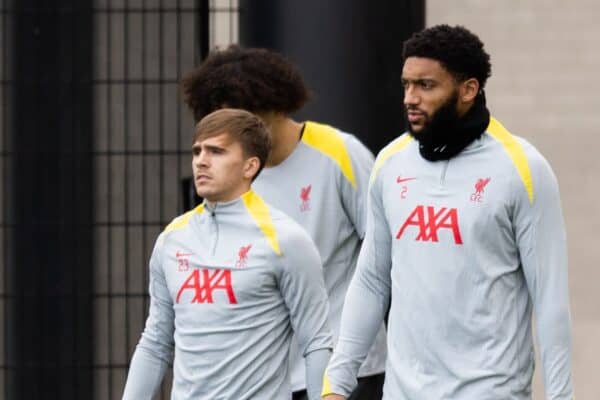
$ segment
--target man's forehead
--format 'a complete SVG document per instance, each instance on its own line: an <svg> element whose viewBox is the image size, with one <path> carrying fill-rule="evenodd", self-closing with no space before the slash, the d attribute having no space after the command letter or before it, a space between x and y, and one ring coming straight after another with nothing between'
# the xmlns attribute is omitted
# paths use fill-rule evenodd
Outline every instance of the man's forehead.
<svg viewBox="0 0 600 400"><path fill-rule="evenodd" d="M417 78L421 79L433 75L438 75L441 73L449 73L439 61L433 58L421 57L408 57L405 61L402 72L403 79L409 77L413 79Z"/></svg>
<svg viewBox="0 0 600 400"><path fill-rule="evenodd" d="M193 144L193 146L209 145L220 146L226 146L230 145L233 141L232 137L228 132L224 131L224 132L213 133L209 134L199 134Z"/></svg>

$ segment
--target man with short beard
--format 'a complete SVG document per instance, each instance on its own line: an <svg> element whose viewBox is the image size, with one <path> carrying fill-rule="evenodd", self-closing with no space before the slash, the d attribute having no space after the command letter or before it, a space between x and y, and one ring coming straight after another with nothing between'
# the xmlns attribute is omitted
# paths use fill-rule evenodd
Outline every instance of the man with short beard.
<svg viewBox="0 0 600 400"><path fill-rule="evenodd" d="M531 322L534 310L547 399L572 399L571 366L571 337L565 232L556 178L547 162L529 142L508 132L487 110L483 88L491 72L490 60L479 38L465 28L440 25L423 30L405 42L403 52L404 64L402 75L408 132L392 142L378 154L370 180L367 228L357 267L344 304L339 340L324 376L323 395L326 400L344 399L356 383L356 372L390 304L388 331L388 354L383 398L387 400L420 399L530 399L534 364Z"/></svg>

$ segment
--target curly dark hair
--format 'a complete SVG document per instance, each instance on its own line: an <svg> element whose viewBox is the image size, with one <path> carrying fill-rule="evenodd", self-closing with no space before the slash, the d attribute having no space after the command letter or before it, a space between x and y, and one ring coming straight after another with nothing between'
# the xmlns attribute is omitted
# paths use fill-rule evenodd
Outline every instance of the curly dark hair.
<svg viewBox="0 0 600 400"><path fill-rule="evenodd" d="M476 77L482 90L487 80L491 75L490 55L484 50L483 42L472 32L461 26L451 26L444 24L428 28L416 33L404 43L403 52L403 62L409 57L420 57L429 58L439 61L458 81L462 81Z"/></svg>
<svg viewBox="0 0 600 400"><path fill-rule="evenodd" d="M225 50L212 51L203 63L184 78L181 83L185 102L192 111L197 122L212 111L225 107L244 109L251 112L277 112L288 114L301 108L309 98L309 92L300 73L294 65L280 54L266 49L248 48L233 45Z"/></svg>

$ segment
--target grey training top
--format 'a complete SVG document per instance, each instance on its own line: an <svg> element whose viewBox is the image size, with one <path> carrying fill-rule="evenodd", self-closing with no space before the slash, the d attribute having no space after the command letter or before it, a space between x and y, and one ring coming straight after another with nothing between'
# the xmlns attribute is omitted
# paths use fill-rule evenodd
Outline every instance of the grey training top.
<svg viewBox="0 0 600 400"><path fill-rule="evenodd" d="M323 264L323 274L330 303L329 321L336 340L345 296L355 270L361 241L364 235L366 219L366 201L368 181L373 163L373 155L357 138L329 126L309 121L305 123L302 139L291 154L279 165L264 169L253 184L253 189L268 202L284 212L306 229L318 248ZM384 371L386 354L384 325L380 324L379 331L368 356L359 370L359 376L373 375ZM292 390L305 389L302 354L293 343L291 358L292 366Z"/></svg>
<svg viewBox="0 0 600 400"><path fill-rule="evenodd" d="M328 307L318 252L308 235L293 220L268 205L254 192L250 191L230 203L219 203L213 208L203 205L175 219L158 238L150 262L150 287L151 305L145 328L132 361L124 395L125 399L150 399L160 385L166 366L174 357L172 399L289 399L291 395L288 368L288 356L291 337L294 330L303 355L333 347L327 320Z"/></svg>
<svg viewBox="0 0 600 400"><path fill-rule="evenodd" d="M371 179L367 231L357 268L344 307L340 337L325 375L323 393L348 394L355 385L357 369L365 354L391 300L384 400L445 399L465 400L478 399L530 399L534 361L531 318L534 309L547 399L571 399L571 341L565 232L556 179L544 158L526 141L509 133L493 117L485 134L449 161L429 162L420 156L417 143L406 133L386 147L377 158Z"/></svg>

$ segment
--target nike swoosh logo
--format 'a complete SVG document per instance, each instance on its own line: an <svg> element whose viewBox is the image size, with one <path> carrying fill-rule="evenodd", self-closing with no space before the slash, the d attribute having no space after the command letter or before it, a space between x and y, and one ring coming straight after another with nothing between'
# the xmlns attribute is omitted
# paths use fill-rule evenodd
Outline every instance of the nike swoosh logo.
<svg viewBox="0 0 600 400"><path fill-rule="evenodd" d="M194 254L192 253L180 253L178 250L176 253L176 258L190 256Z"/></svg>
<svg viewBox="0 0 600 400"><path fill-rule="evenodd" d="M396 180L397 183L400 183L413 180L417 180L416 179L415 177L407 178L403 178L400 176L398 176Z"/></svg>

